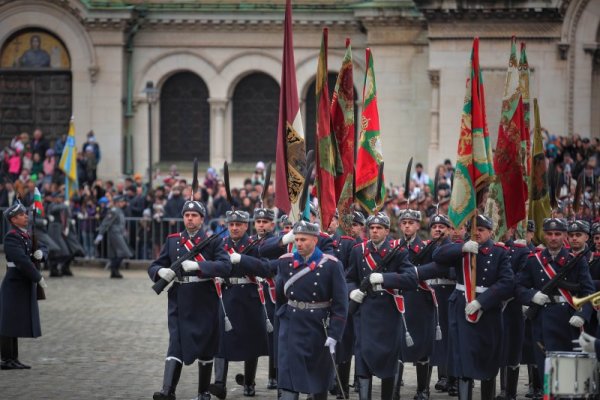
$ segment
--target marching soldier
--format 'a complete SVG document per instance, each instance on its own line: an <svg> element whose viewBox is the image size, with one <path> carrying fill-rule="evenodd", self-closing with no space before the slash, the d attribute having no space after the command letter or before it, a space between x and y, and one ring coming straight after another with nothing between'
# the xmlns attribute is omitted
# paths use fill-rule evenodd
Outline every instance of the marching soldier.
<svg viewBox="0 0 600 400"><path fill-rule="evenodd" d="M207 400L211 398L208 392L212 370L212 360L218 348L219 336L219 301L212 277L229 276L232 267L229 257L223 248L221 240L216 240L206 247L192 260L185 260L182 265L188 276L179 278L169 266L203 240L207 238L202 226L206 212L204 205L198 201L186 201L182 210L185 230L168 236L159 256L149 267L148 272L151 279L156 282L162 279L175 282L168 292L168 312L169 346L167 352L162 390L154 393L153 400L175 400L175 392L183 364L188 365L199 359L199 375L198 400Z"/></svg>
<svg viewBox="0 0 600 400"><path fill-rule="evenodd" d="M514 299L516 296L516 284L514 291L510 299L506 301L503 310L503 346L501 368L501 387L505 394L500 396L508 400L515 400L516 398L519 373L519 366L521 362L521 357L524 338L524 332L525 326L521 304ZM505 242L505 246L508 248L510 261L515 280L519 272L524 266L530 252L525 239L514 240L510 239ZM507 233L509 238L514 234L514 229L509 229Z"/></svg>
<svg viewBox="0 0 600 400"><path fill-rule="evenodd" d="M0 369L4 370L23 369L30 369L31 367L21 363L18 356L18 337L31 337L35 338L41 336L41 329L38 305L37 290L37 285L46 288L45 280L34 264L33 260L42 261L47 255L47 249L42 245L36 251L32 249L33 243L27 230L28 224L28 217L27 210L20 202L16 202L3 213L12 227L4 237L4 250L7 262L7 270L0 288L0 354L1 358Z"/></svg>
<svg viewBox="0 0 600 400"><path fill-rule="evenodd" d="M227 392L226 388L228 365L230 361L244 361L244 374L236 377L236 382L244 387L243 396L255 396L255 380L258 361L259 356L268 355L267 331L266 322L268 318L264 304L265 300L262 282L252 273L256 265L262 263L258 258L258 248L253 245L247 233L249 222L249 215L246 211L236 210L226 212L226 222L228 227L229 235L224 242L224 249L229 254L233 267L231 273L227 277L223 292L223 298L224 308L233 328L229 330L226 324L221 323L220 332L219 352L214 362L215 376L215 383L209 386L209 391L220 399L225 399ZM226 320L224 314L220 321Z"/></svg>
<svg viewBox="0 0 600 400"><path fill-rule="evenodd" d="M408 362L415 363L417 375L417 391L415 400L427 400L429 396L429 385L430 377L429 358L432 353L434 342L436 338L436 327L439 323L436 312L438 305L434 290L425 281L420 281L416 291L408 291L404 295L406 325L402 334L414 338L411 342L402 341L401 359L398 370L399 375L396 379L400 382L403 374L403 363ZM417 235L421 221L421 212L410 209L401 210L399 218L401 231L405 237L399 243L402 250L407 249L409 261L414 265L418 266L430 262L433 248L427 244ZM441 330L438 336L441 340ZM399 389L400 384L394 386Z"/></svg>
<svg viewBox="0 0 600 400"><path fill-rule="evenodd" d="M449 350L452 362L452 374L459 378L459 400L471 400L473 380L481 380L481 400L494 400L495 379L499 366L502 336L501 303L511 295L514 285L514 279L507 250L504 246L496 245L492 240L492 221L483 215L478 215L476 221L476 230L475 237L465 243L452 243L439 247L434 253L433 260L437 263L455 267L457 280L455 289L449 300ZM475 298L472 298L470 268L471 254L477 254Z"/></svg>
<svg viewBox="0 0 600 400"><path fill-rule="evenodd" d="M338 399L349 398L349 381L354 340L354 329L351 316L348 316L342 339L338 344L336 350L336 355L337 369L342 387L338 387L337 381L335 383L335 393ZM333 251L336 258L341 262L345 272L348 270L350 253L354 244L356 243L354 238L350 236L340 235L338 231L339 223L339 217L337 209L328 229L328 233L330 234L333 241Z"/></svg>
<svg viewBox="0 0 600 400"><path fill-rule="evenodd" d="M388 240L390 220L384 213L368 217L366 223L370 239L353 247L350 258L350 268L347 274L347 279L350 299L361 304L354 317L355 331L355 366L359 381L359 400L371 400L372 375L382 378L381 396L382 400L392 400L395 371L401 348L400 324L402 323L403 299L398 290L415 290L418 282L416 269L408 262L408 252L394 249L393 244ZM374 272L387 254L394 251L393 258L384 270ZM374 292L368 296L359 289L365 278L372 286Z"/></svg>
<svg viewBox="0 0 600 400"><path fill-rule="evenodd" d="M266 208L256 208L254 211L254 226L257 233L252 238L253 242L255 240L259 242L259 251L263 242L270 238L274 237L275 221L275 214L273 210ZM275 289L275 280L271 277L264 277L263 285L265 296L265 304L269 320L273 322L275 319L274 312L276 300ZM268 332L269 357L268 368L268 378L267 389L273 390L277 388L275 355L274 348L274 332ZM291 227L291 223L288 225Z"/></svg>
<svg viewBox="0 0 600 400"><path fill-rule="evenodd" d="M448 270L448 276L443 278L435 278L428 281L429 286L434 289L438 305L437 310L438 320L441 331L441 338L433 343L433 351L430 358L430 366L437 366L438 374L438 380L435 385L435 389L444 392L448 392L449 387L448 377L448 300L454 289L456 282L454 270ZM435 248L439 247L450 242L450 232L451 224L446 215L436 214L430 218L429 227L432 241L436 241Z"/></svg>
<svg viewBox="0 0 600 400"><path fill-rule="evenodd" d="M36 237L39 242L45 245L48 251L48 256L45 262L47 268L51 270L58 271L55 256L60 253L61 249L59 245L55 241L48 233L48 221L45 217L37 215L34 220L34 223L32 223L32 229ZM34 209L31 213L36 212ZM31 216L30 219L34 219Z"/></svg>
<svg viewBox="0 0 600 400"><path fill-rule="evenodd" d="M49 223L48 228L48 234L53 238L55 242L60 248L53 256L54 261L50 264L50 277L69 276L73 275L70 269L70 265L74 257L66 240L69 232L69 222L67 217L68 213L68 206L64 204L64 194L61 192L56 192L52 194L52 202L47 206L47 211Z"/></svg>
<svg viewBox="0 0 600 400"><path fill-rule="evenodd" d="M363 241L366 220L363 213L357 210L353 211L352 231L351 235L354 239L356 244L362 243Z"/></svg>
<svg viewBox="0 0 600 400"><path fill-rule="evenodd" d="M121 278L123 277L119 271L120 266L124 258L131 258L133 255L127 243L126 232L126 224L123 209L127 204L126 200L124 196L115 196L113 199L113 206L103 220L98 229L98 234L94 242L97 246L102 241L104 234L108 233L108 257L110 260L110 267L111 273L110 278Z"/></svg>
<svg viewBox="0 0 600 400"><path fill-rule="evenodd" d="M323 400L327 398L327 392L334 373L334 356L336 344L341 338L346 319L348 304L346 284L342 264L334 257L324 253L316 246L320 233L319 226L301 220L294 227L296 251L282 256L277 262L277 314L279 319L278 342L278 385L281 390L281 400L297 400L300 393L313 393L313 400Z"/></svg>
<svg viewBox="0 0 600 400"><path fill-rule="evenodd" d="M563 245L567 224L563 219L555 218L546 218L543 226L546 249L530 254L525 267L521 271L518 277L517 292L519 301L525 305L535 304L541 306L540 310L532 321L533 340L538 345L534 347L536 361L541 380L544 369L545 351L570 351L572 347L572 340L577 339L579 331L591 314L591 308L588 303L581 311L576 311L572 303L572 295L581 297L591 294L594 290L589 271L587 261L583 259L576 260ZM571 268L568 272L565 279L559 281L558 287L549 293L545 293L541 290L558 273L565 267ZM573 225L581 225L576 220Z"/></svg>

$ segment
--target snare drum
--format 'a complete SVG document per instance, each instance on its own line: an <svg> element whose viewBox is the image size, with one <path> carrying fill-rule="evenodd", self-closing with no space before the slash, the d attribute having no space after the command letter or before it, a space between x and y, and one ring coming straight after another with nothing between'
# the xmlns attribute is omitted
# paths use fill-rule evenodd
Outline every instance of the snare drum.
<svg viewBox="0 0 600 400"><path fill-rule="evenodd" d="M549 385L544 392L556 397L587 397L595 395L599 393L598 382L598 364L594 354L575 352L548 352L545 365L546 384Z"/></svg>

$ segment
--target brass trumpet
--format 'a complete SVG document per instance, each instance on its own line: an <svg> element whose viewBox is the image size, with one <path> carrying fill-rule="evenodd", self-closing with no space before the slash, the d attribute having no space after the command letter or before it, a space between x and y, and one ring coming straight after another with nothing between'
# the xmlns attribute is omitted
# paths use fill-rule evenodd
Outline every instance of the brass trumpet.
<svg viewBox="0 0 600 400"><path fill-rule="evenodd" d="M599 291L582 298L573 297L573 301L574 305L577 309L580 309L585 303L590 302L591 302L593 307L595 308L600 307L600 291Z"/></svg>

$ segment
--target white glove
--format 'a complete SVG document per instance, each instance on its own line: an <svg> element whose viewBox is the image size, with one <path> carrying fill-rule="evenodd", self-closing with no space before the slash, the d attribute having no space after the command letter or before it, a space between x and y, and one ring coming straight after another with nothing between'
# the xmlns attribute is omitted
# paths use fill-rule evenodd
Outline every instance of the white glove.
<svg viewBox="0 0 600 400"><path fill-rule="evenodd" d="M54 222L55 219L53 215L48 215L48 218L49 222Z"/></svg>
<svg viewBox="0 0 600 400"><path fill-rule="evenodd" d="M535 293L531 301L536 304L543 306L545 304L550 302L550 297L545 294L539 291Z"/></svg>
<svg viewBox="0 0 600 400"><path fill-rule="evenodd" d="M235 264L240 263L241 259L241 255L238 253L234 253L236 252L229 254L230 260L232 264Z"/></svg>
<svg viewBox="0 0 600 400"><path fill-rule="evenodd" d="M38 249L33 254L33 258L39 261L43 259L43 254L42 250Z"/></svg>
<svg viewBox="0 0 600 400"><path fill-rule="evenodd" d="M47 284L44 278L45 277L41 277L40 281L38 281L38 285L43 288L47 288Z"/></svg>
<svg viewBox="0 0 600 400"><path fill-rule="evenodd" d="M529 308L529 306L523 305L522 308L522 312L524 316Z"/></svg>
<svg viewBox="0 0 600 400"><path fill-rule="evenodd" d="M199 271L200 268L198 262L190 260L184 260L181 265L185 272L195 271Z"/></svg>
<svg viewBox="0 0 600 400"><path fill-rule="evenodd" d="M76 220L75 219L71 219L70 221L71 225L76 226Z"/></svg>
<svg viewBox="0 0 600 400"><path fill-rule="evenodd" d="M383 283L383 275L380 273L373 273L369 276L369 280L371 284L379 284Z"/></svg>
<svg viewBox="0 0 600 400"><path fill-rule="evenodd" d="M174 279L176 275L174 271L169 268L160 268L158 271L158 273L159 277L165 280L165 281L170 282Z"/></svg>
<svg viewBox="0 0 600 400"><path fill-rule="evenodd" d="M43 219L42 222L43 225L46 226L48 225L48 221L45 219Z"/></svg>
<svg viewBox="0 0 600 400"><path fill-rule="evenodd" d="M67 226L64 230L64 236L68 236L69 234L69 227Z"/></svg>
<svg viewBox="0 0 600 400"><path fill-rule="evenodd" d="M526 240L524 239L518 239L514 241L515 244L520 245L526 246L527 244Z"/></svg>
<svg viewBox="0 0 600 400"><path fill-rule="evenodd" d="M293 231L290 231L281 238L283 244L286 245L293 242L295 238L295 233L294 235Z"/></svg>
<svg viewBox="0 0 600 400"><path fill-rule="evenodd" d="M577 341L578 343L581 347L582 351L589 353L595 353L595 344L596 338L584 332L582 332L579 337Z"/></svg>
<svg viewBox="0 0 600 400"><path fill-rule="evenodd" d="M366 295L366 294L361 291L359 290L361 289L355 289L351 291L349 296L351 300L352 300L358 303L362 303Z"/></svg>
<svg viewBox="0 0 600 400"><path fill-rule="evenodd" d="M466 252L476 254L478 253L478 249L479 245L476 241L470 240L469 239L462 247L462 252Z"/></svg>
<svg viewBox="0 0 600 400"><path fill-rule="evenodd" d="M84 214L80 212L78 213L77 214L77 218L80 219L80 220L85 218Z"/></svg>
<svg viewBox="0 0 600 400"><path fill-rule="evenodd" d="M334 339L330 337L328 337L324 345L326 347L328 347L331 354L335 354L335 348L337 341Z"/></svg>
<svg viewBox="0 0 600 400"><path fill-rule="evenodd" d="M481 309L481 304L476 300L474 300L472 301L466 305L465 309L465 313L468 315L474 314L475 313Z"/></svg>
<svg viewBox="0 0 600 400"><path fill-rule="evenodd" d="M96 245L100 243L103 239L103 235L102 234L98 234L94 241L94 245L95 243Z"/></svg>
<svg viewBox="0 0 600 400"><path fill-rule="evenodd" d="M579 316L572 316L569 321L569 324L572 326L576 328L580 328L584 325L585 321L584 319Z"/></svg>

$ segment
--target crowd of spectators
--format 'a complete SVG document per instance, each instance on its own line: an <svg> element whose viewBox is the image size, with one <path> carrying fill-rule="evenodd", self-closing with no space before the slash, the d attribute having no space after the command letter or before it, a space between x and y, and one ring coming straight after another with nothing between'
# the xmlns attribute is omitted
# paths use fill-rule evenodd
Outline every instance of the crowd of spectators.
<svg viewBox="0 0 600 400"><path fill-rule="evenodd" d="M174 165L165 176L156 177L154 187L149 189L139 173L117 181L96 179L96 171L102 155L92 131L77 157L79 190L70 200L71 215L77 222L86 257L90 258L98 256L98 249L93 242L97 228L112 203L112 197L122 194L127 200L127 206L124 210L128 221L129 242L138 258L153 258L157 253L166 235L181 229L180 221L182 205L192 196L191 182L179 175ZM36 129L31 137L26 133L22 133L0 152L0 208L7 207L18 198L27 206L32 205L35 186L39 189L46 204L50 202L53 193L64 191L64 174L57 167L66 142L66 135L52 142L45 139L41 129ZM561 204L565 206L574 193L577 179L580 175L586 189L583 196L591 205L600 168L597 162L600 150L600 139L581 138L577 136L553 136L544 131L544 141L546 158L556 180L556 197L563 200ZM421 163L416 163L407 191L402 185L388 186L384 210L392 219L392 236L399 237L397 219L401 209L408 207L422 212L424 228L428 223L428 218L438 210L447 213L454 169L452 162L448 159L427 174ZM206 203L208 215L204 218L210 232L221 228L225 214L232 206L250 213L260 204L265 181L265 163L258 162L253 174L243 182L243 186L231 188L232 204L227 200L223 179L215 168L208 168L194 197ZM262 207L275 209L277 217L281 216L274 207L274 188L271 184ZM438 197L433 195L435 185ZM438 185L433 184L437 176Z"/></svg>

